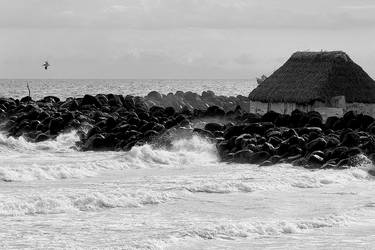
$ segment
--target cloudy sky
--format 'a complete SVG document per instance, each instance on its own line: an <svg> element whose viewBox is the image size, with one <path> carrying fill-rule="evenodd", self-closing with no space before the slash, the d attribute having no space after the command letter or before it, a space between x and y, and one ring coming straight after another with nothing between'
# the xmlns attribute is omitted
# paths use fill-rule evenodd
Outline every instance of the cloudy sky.
<svg viewBox="0 0 375 250"><path fill-rule="evenodd" d="M375 74L375 0L369 0L163 0L0 0L0 78L245 78L252 79L262 74L269 74L283 63L295 50L344 50L374 78ZM42 70L41 65L46 58L52 65L49 71Z"/></svg>

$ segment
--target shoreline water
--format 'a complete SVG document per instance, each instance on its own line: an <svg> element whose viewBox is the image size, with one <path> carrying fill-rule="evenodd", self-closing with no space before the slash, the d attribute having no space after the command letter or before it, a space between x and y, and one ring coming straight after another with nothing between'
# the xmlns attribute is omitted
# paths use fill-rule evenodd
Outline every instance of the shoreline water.
<svg viewBox="0 0 375 250"><path fill-rule="evenodd" d="M217 95L234 96L241 94L247 96L257 85L255 81L247 79L155 79L78 79L54 79L50 80L28 79L0 79L0 96L11 97L19 99L29 94L26 87L26 82L29 82L30 87L33 99L37 100L50 95L56 96L62 99L69 97L79 97L85 94L95 95L100 93L105 94L111 93L116 94L140 96L145 96L152 91L157 91L162 94L175 93L179 91L199 93L210 90L214 91Z"/></svg>
<svg viewBox="0 0 375 250"><path fill-rule="evenodd" d="M237 106L231 111L213 105L204 110L184 108L180 110L154 105L164 99L153 92L147 104L144 98L110 95L85 96L87 98L73 98L63 101L50 97L37 101L27 99L7 102L5 116L14 122L9 129L0 132L0 187L0 211L3 221L0 231L5 248L117 248L140 249L215 249L224 247L231 249L303 248L336 246L340 248L371 247L375 242L373 237L374 199L371 154L372 120L350 112L343 117L323 122L317 113L294 112L291 116L269 113L263 116L248 113ZM317 159L332 156L335 143L341 147L340 157L351 160L352 165L335 163L326 169ZM106 140L116 133L125 134L135 143L121 150L113 150ZM311 162L303 168L301 163L291 164L297 159L286 155L273 162L268 159L264 161L265 153L282 156L281 150L292 150ZM87 143L92 136L99 138L88 151L82 151L82 144ZM145 140L144 135L153 129L155 137L151 140ZM46 136L38 142L34 141L40 132ZM14 137L5 131L16 132ZM17 237L21 233L30 237ZM212 100L220 104L224 101ZM56 118L59 122L50 122Z"/></svg>

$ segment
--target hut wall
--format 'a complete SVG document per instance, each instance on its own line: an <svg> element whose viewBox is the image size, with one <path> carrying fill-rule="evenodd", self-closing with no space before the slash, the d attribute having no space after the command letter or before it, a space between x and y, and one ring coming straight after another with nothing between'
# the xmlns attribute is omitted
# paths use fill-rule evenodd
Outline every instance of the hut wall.
<svg viewBox="0 0 375 250"><path fill-rule="evenodd" d="M266 103L255 101L250 101L250 112L253 113L264 114L269 111L274 111L283 114L291 114L292 111L296 109L306 112L313 111L313 110L317 111L322 114L324 119L330 116L342 116L345 112L352 111L358 114L365 114L370 116L375 117L375 104L359 103L346 103L345 108L341 107L333 107L322 102L318 101L311 105L304 105L293 103Z"/></svg>
<svg viewBox="0 0 375 250"><path fill-rule="evenodd" d="M370 116L375 117L375 104L361 103L346 103L346 105L345 112L352 111L353 111L358 114L365 114Z"/></svg>
<svg viewBox="0 0 375 250"><path fill-rule="evenodd" d="M302 105L294 103L267 103L255 101L250 101L250 112L253 113L264 114L269 111L274 111L283 114L291 114L292 111L296 109L307 112L313 110L314 110L315 104L314 102L314 105Z"/></svg>

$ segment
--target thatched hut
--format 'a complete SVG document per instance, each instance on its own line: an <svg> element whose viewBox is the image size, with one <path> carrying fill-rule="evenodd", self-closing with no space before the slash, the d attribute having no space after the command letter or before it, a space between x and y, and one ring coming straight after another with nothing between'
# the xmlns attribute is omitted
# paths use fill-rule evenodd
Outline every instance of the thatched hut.
<svg viewBox="0 0 375 250"><path fill-rule="evenodd" d="M287 62L261 83L250 94L250 112L264 113L270 110L282 113L289 113L295 109L306 111L316 110L327 115L333 115L352 110L359 113L363 113L375 116L375 82L362 68L351 60L347 54L341 51L334 51L330 52L297 52L292 55Z"/></svg>

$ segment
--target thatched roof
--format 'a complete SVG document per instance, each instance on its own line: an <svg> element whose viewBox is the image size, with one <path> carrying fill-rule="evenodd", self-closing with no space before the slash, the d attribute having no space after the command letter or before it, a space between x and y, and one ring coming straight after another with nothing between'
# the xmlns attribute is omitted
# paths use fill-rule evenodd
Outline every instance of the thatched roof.
<svg viewBox="0 0 375 250"><path fill-rule="evenodd" d="M251 101L272 102L277 102L310 103L316 100L319 100L324 102L335 96L344 95L347 102L375 103L375 82L362 68L351 60L347 54L341 51L334 51L330 52L295 52L287 62L264 81L255 89L250 93L249 97Z"/></svg>

